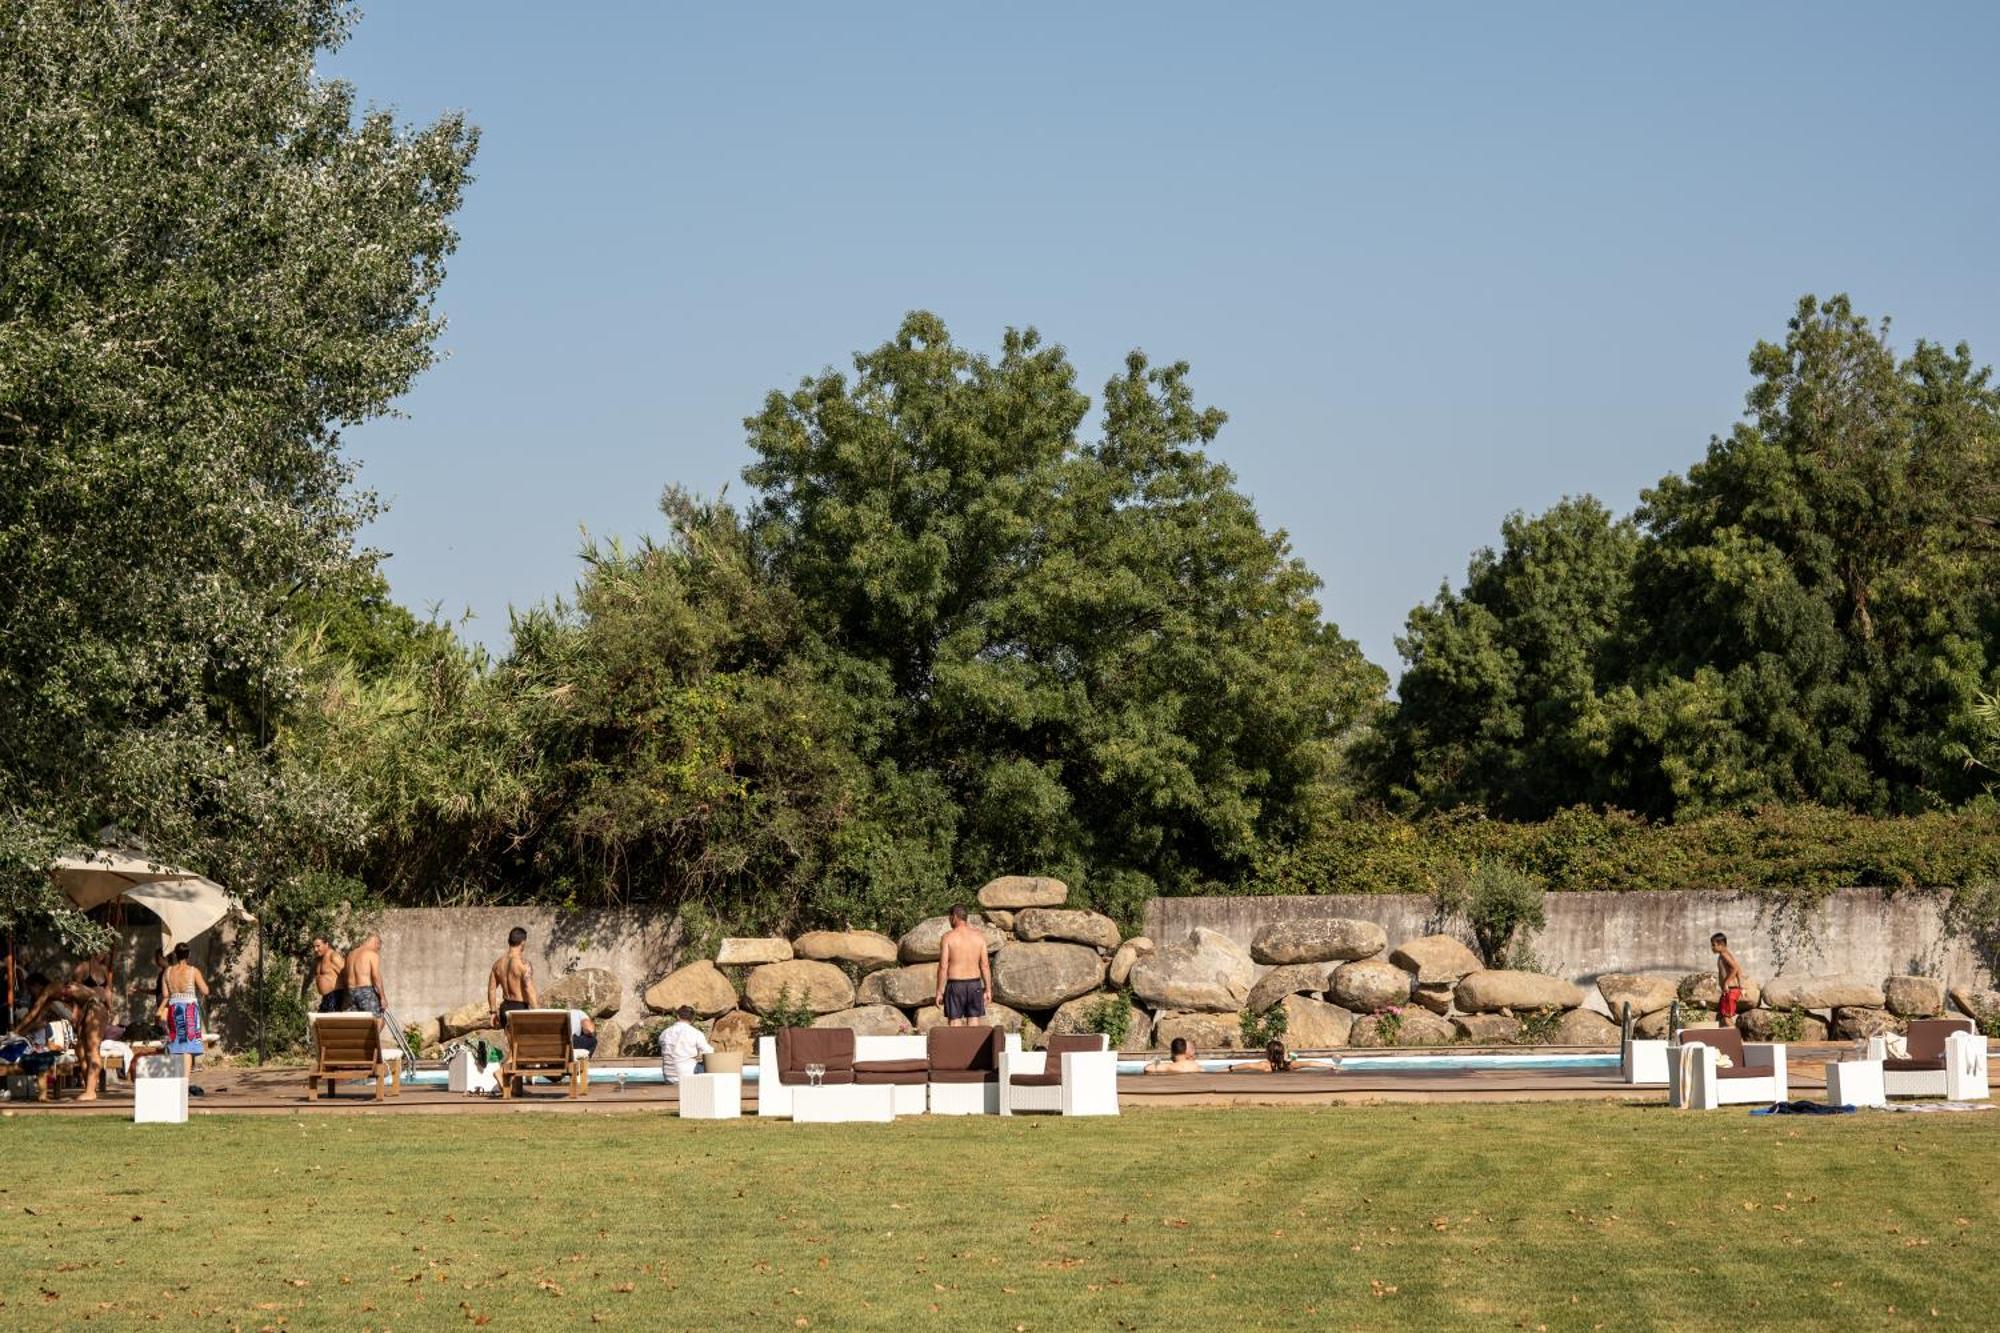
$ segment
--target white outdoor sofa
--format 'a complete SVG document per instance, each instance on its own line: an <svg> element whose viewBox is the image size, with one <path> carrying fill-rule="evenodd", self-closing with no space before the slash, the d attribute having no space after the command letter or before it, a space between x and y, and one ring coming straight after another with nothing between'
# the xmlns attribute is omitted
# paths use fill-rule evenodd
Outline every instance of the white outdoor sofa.
<svg viewBox="0 0 2000 1333"><path fill-rule="evenodd" d="M1728 1104L1775 1104L1789 1099L1786 1045L1775 1043L1745 1043L1733 1027L1681 1029L1668 1052L1668 1079L1669 1105L1679 1108L1705 1110ZM1727 1055L1731 1064L1722 1066L1717 1056Z"/></svg>
<svg viewBox="0 0 2000 1333"><path fill-rule="evenodd" d="M938 1029L967 1035L933 1040L931 1034L884 1036L857 1035L845 1029L789 1029L780 1037L764 1036L758 1042L758 1116L792 1118L795 1088L808 1083L807 1064L826 1065L820 1092L811 1095L820 1102L818 1115L838 1114L841 1103L852 1101L855 1119L880 1119L875 1110L884 1094L889 1098L895 1115L992 1113L998 1110L998 1058L991 1058L983 1077L947 1073L946 1081L932 1082L933 1059L941 1069L964 1068L953 1051L993 1040L994 1029ZM1018 1034L998 1034L998 1054L1019 1053ZM854 1087L852 1095L837 1089Z"/></svg>
<svg viewBox="0 0 2000 1333"><path fill-rule="evenodd" d="M1104 1034L1066 1034L1049 1036L1044 1052L1003 1052L1000 1062L999 1113L1006 1116L1026 1112L1055 1112L1066 1116L1119 1114L1116 1084L1117 1052L1110 1050Z"/></svg>
<svg viewBox="0 0 2000 1333"><path fill-rule="evenodd" d="M1911 1020L1905 1035L1907 1056L1889 1056L1885 1036L1870 1037L1867 1057L1883 1063L1883 1092L1888 1096L1939 1097L1952 1101L1988 1100L1990 1096L1987 1041L1968 1018Z"/></svg>

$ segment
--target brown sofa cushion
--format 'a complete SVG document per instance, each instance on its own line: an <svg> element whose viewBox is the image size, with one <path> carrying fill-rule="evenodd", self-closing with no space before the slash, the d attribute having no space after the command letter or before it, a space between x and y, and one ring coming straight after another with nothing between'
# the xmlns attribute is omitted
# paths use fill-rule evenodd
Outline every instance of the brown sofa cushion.
<svg viewBox="0 0 2000 1333"><path fill-rule="evenodd" d="M804 1085L811 1081L806 1072L806 1065L816 1063L826 1066L821 1082L829 1085L854 1083L854 1065L855 1034L851 1029L837 1028L818 1029L784 1028L778 1032L776 1042L779 1082L790 1085Z"/></svg>
<svg viewBox="0 0 2000 1333"><path fill-rule="evenodd" d="M924 1068L924 1061L862 1061L854 1070L854 1082L859 1083L897 1083L922 1087L930 1077L930 1071ZM870 1069L870 1065L916 1065L916 1069Z"/></svg>
<svg viewBox="0 0 2000 1333"><path fill-rule="evenodd" d="M1914 1020L1907 1025L1906 1040L1910 1061L1938 1061L1940 1069L1946 1056L1946 1043L1952 1033L1958 1031L1970 1032L1975 1030L1970 1018ZM1885 1068L1894 1067L1886 1064Z"/></svg>
<svg viewBox="0 0 2000 1333"><path fill-rule="evenodd" d="M1771 1078L1775 1075L1775 1066L1733 1066L1726 1068L1718 1068L1717 1075L1719 1079Z"/></svg>
<svg viewBox="0 0 2000 1333"><path fill-rule="evenodd" d="M1011 1075L1010 1083L1016 1086L1054 1086L1060 1083L1062 1054L1068 1053L1095 1052L1104 1049L1104 1038L1098 1034L1059 1034L1050 1037L1045 1048L1047 1057L1042 1072Z"/></svg>
<svg viewBox="0 0 2000 1333"><path fill-rule="evenodd" d="M1003 1039L1000 1029L990 1026L952 1027L938 1026L926 1033L928 1062L933 1082L973 1082L997 1080L999 1055ZM973 1074L977 1077L944 1077L952 1074Z"/></svg>
<svg viewBox="0 0 2000 1333"><path fill-rule="evenodd" d="M1726 1028L1682 1029L1680 1036L1682 1044L1699 1044L1712 1046L1721 1054L1728 1056L1732 1063L1730 1067L1718 1068L1718 1079L1768 1078L1775 1076L1775 1065L1747 1066L1744 1044L1737 1030Z"/></svg>
<svg viewBox="0 0 2000 1333"><path fill-rule="evenodd" d="M1883 1062L1884 1072L1944 1072L1946 1068L1945 1059L1886 1058Z"/></svg>
<svg viewBox="0 0 2000 1333"><path fill-rule="evenodd" d="M884 1073L894 1072L899 1073L915 1072L920 1074L928 1072L929 1064L926 1059L917 1058L913 1059L903 1059L856 1061L853 1067L857 1074L865 1072Z"/></svg>

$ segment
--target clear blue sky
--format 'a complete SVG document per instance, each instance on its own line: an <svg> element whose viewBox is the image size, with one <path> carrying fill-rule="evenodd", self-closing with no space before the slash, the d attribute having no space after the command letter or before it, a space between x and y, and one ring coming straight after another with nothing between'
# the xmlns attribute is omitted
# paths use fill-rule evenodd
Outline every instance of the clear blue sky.
<svg viewBox="0 0 2000 1333"><path fill-rule="evenodd" d="M1494 536L1503 513L1591 491L1622 512L1661 474L1686 467L1739 414L1752 342L1778 335L1798 294L1849 291L1864 312L1893 315L1898 339L1968 340L1984 360L2000 358L1998 5L1766 5L697 5L378 1L327 68L410 120L463 107L485 133L442 303L449 357L403 403L409 416L352 431L348 443L391 508L371 532L400 599L475 614L474 635L504 648L507 612L572 588L579 524L602 536L659 530L656 497L669 481L742 495L743 419L765 394L886 339L909 308L937 310L961 340L991 350L1005 326L1032 324L1069 349L1093 395L1130 347L1193 363L1196 392L1232 415L1216 450L1324 581L1326 614L1391 669L1404 616Z"/></svg>

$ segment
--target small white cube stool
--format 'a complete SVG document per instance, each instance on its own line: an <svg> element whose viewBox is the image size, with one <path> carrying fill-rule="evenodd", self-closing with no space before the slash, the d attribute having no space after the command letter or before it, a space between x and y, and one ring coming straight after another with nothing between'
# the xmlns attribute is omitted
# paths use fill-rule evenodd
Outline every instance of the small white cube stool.
<svg viewBox="0 0 2000 1333"><path fill-rule="evenodd" d="M1830 1062L1825 1065L1825 1103L1830 1106L1880 1107L1886 1105L1883 1062L1879 1060L1851 1060L1836 1063Z"/></svg>
<svg viewBox="0 0 2000 1333"><path fill-rule="evenodd" d="M837 1084L833 1085L791 1085L792 1119L795 1123L894 1122L894 1089L892 1085Z"/></svg>
<svg viewBox="0 0 2000 1333"><path fill-rule="evenodd" d="M711 1119L739 1118L741 1114L741 1073L697 1073L683 1076L678 1080L680 1118Z"/></svg>
<svg viewBox="0 0 2000 1333"><path fill-rule="evenodd" d="M140 1060L133 1085L134 1097L133 1123L185 1124L188 1119L189 1085L183 1060L177 1056L150 1056Z"/></svg>

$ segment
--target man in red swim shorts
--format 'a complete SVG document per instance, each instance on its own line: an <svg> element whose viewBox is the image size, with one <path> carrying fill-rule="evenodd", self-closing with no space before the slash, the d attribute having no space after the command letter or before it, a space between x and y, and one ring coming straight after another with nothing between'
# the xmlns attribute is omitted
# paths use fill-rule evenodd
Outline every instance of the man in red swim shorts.
<svg viewBox="0 0 2000 1333"><path fill-rule="evenodd" d="M1718 932L1711 936L1711 947L1717 958L1719 994L1718 1019L1721 1024L1727 1026L1734 1024L1742 994L1743 974L1738 962L1729 948L1725 933Z"/></svg>

